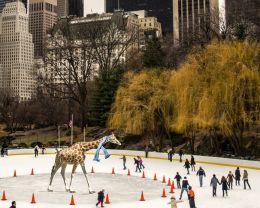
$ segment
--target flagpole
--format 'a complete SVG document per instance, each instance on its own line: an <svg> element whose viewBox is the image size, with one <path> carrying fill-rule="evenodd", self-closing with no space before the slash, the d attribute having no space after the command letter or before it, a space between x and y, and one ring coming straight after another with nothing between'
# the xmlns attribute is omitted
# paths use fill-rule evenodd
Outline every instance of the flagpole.
<svg viewBox="0 0 260 208"><path fill-rule="evenodd" d="M85 134L86 128L84 126L84 143L85 141Z"/></svg>
<svg viewBox="0 0 260 208"><path fill-rule="evenodd" d="M58 126L58 145L60 151L60 126Z"/></svg>
<svg viewBox="0 0 260 208"><path fill-rule="evenodd" d="M72 118L71 119L72 123L71 128L71 146L73 143L73 115L72 113Z"/></svg>

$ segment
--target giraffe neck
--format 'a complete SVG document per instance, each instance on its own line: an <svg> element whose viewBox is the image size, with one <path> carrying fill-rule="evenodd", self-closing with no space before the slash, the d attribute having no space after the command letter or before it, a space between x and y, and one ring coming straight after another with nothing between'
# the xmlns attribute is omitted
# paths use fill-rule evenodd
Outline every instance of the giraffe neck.
<svg viewBox="0 0 260 208"><path fill-rule="evenodd" d="M81 143L81 147L83 151L88 151L88 150L97 148L100 143L101 142L103 138L93 141L89 142L83 142Z"/></svg>

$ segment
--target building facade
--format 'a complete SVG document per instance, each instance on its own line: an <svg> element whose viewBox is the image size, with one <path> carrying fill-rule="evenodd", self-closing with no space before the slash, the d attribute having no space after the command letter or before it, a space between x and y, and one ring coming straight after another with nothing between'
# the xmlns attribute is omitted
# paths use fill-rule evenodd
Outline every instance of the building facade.
<svg viewBox="0 0 260 208"><path fill-rule="evenodd" d="M33 67L34 53L34 48L32 40L32 36L29 32L29 23L28 14L26 13L26 9L23 3L19 1L7 3L6 4L0 17L0 74L0 91L10 92L13 96L17 96L21 100L26 100L31 99L35 90L35 80Z"/></svg>
<svg viewBox="0 0 260 208"><path fill-rule="evenodd" d="M177 45L185 41L190 38L190 36L196 37L201 31L200 30L208 24L212 24L214 22L217 28L219 21L219 4L218 0L173 0L173 36L174 44Z"/></svg>
<svg viewBox="0 0 260 208"><path fill-rule="evenodd" d="M5 0L0 0L0 13L2 13L2 11L5 5Z"/></svg>
<svg viewBox="0 0 260 208"><path fill-rule="evenodd" d="M118 9L122 9L126 11L147 10L147 15L151 17L156 17L161 24L162 30L164 34L173 32L173 2L176 0L123 0L106 0L106 12L113 12Z"/></svg>
<svg viewBox="0 0 260 208"><path fill-rule="evenodd" d="M2 12L3 8L4 8L6 3L9 2L18 1L16 0L0 0L0 14ZM18 0L21 1L23 3L26 9L27 14L28 12L29 4L29 0Z"/></svg>
<svg viewBox="0 0 260 208"><path fill-rule="evenodd" d="M74 16L78 17L82 17L84 14L84 0L57 0L57 9L58 17Z"/></svg>
<svg viewBox="0 0 260 208"><path fill-rule="evenodd" d="M68 16L69 12L69 1L67 0L57 0L57 11L58 17L64 17Z"/></svg>
<svg viewBox="0 0 260 208"><path fill-rule="evenodd" d="M42 57L43 56L44 48L44 43L46 35L53 27L54 25L57 21L57 0L32 0L30 1L29 24L29 30L30 32L33 36L34 50L34 54L36 58Z"/></svg>

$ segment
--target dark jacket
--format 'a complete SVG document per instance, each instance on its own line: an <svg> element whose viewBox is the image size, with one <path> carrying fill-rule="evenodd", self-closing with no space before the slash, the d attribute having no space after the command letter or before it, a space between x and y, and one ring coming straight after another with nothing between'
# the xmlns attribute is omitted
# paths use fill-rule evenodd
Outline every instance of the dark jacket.
<svg viewBox="0 0 260 208"><path fill-rule="evenodd" d="M139 165L140 161L138 159L134 158L134 164Z"/></svg>
<svg viewBox="0 0 260 208"><path fill-rule="evenodd" d="M13 205L9 208L15 208L17 207Z"/></svg>
<svg viewBox="0 0 260 208"><path fill-rule="evenodd" d="M240 180L241 176L240 170L238 169L236 169L235 174L235 178L236 180Z"/></svg>
<svg viewBox="0 0 260 208"><path fill-rule="evenodd" d="M175 180L180 181L182 177L178 174L177 174L174 179L177 179Z"/></svg>
<svg viewBox="0 0 260 208"><path fill-rule="evenodd" d="M191 160L190 164L193 165L197 164L196 163L194 157L192 157Z"/></svg>
<svg viewBox="0 0 260 208"><path fill-rule="evenodd" d="M186 168L190 168L190 163L187 161L186 160L184 167Z"/></svg>
<svg viewBox="0 0 260 208"><path fill-rule="evenodd" d="M222 190L227 190L228 188L227 180L226 179L222 179L221 182L222 186Z"/></svg>
<svg viewBox="0 0 260 208"><path fill-rule="evenodd" d="M197 171L197 175L201 176L205 175L203 176L207 176L205 174L205 171L201 168Z"/></svg>
<svg viewBox="0 0 260 208"><path fill-rule="evenodd" d="M104 199L104 194L101 190L99 193L98 191L98 201L103 201Z"/></svg>
<svg viewBox="0 0 260 208"><path fill-rule="evenodd" d="M182 180L182 188L188 188L189 184L187 179L183 179L185 180Z"/></svg>

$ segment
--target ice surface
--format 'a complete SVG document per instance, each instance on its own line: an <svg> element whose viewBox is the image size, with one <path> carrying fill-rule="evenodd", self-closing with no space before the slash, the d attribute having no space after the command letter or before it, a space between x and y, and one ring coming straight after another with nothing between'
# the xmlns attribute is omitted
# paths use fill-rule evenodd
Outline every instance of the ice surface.
<svg viewBox="0 0 260 208"><path fill-rule="evenodd" d="M160 182L165 174L166 180L174 177L177 171L184 177L186 174L183 164L175 161L171 163L165 160L149 159L144 159L145 171L145 176L151 179L141 179L142 174L134 172L133 157L127 157L127 167L130 168L132 177L130 178L126 175L127 171L122 169L122 160L117 156L112 156L105 161L102 157L100 162L93 162L93 155L87 155L86 160L86 168L89 173L93 165L96 174L92 176L89 174L91 184L94 190L97 191L102 188L106 189L110 198L111 204L104 206L114 208L166 208L171 206L166 204L170 201L169 187ZM54 162L54 155L41 155L37 158L27 154L27 156L11 156L0 159L0 193L5 189L8 201L0 201L0 208L9 207L12 200L16 200L18 208L29 208L33 207L42 208L52 208L71 207L69 204L71 194L65 192L63 182L59 172L57 174L54 179L53 186L54 192L50 193L46 192L51 169ZM235 172L235 167L226 167L202 164L196 164L196 170L201 165L207 174L204 180L204 186L200 189L198 178L194 171L189 175L188 179L195 192L197 208L260 208L260 203L257 202L260 195L260 171L248 169L249 176L249 180L252 190L244 190L242 186L234 186L233 190L228 192L229 196L223 199L220 186L218 187L216 199L212 197L212 191L209 185L212 175L216 174L219 180L221 176L227 176L229 170ZM94 207L97 196L96 194L88 195L86 189L87 188L85 179L79 166L74 179L73 186L76 192L74 195L76 206L73 207L83 208ZM189 208L187 197L184 193L183 203L178 204L178 208ZM30 204L32 192L34 192L36 197L36 204ZM167 191L167 198L161 198L161 194L164 186ZM143 189L146 201L142 202L139 201L140 195ZM67 166L67 183L69 180L69 172L71 172L72 166ZM156 172L159 182L151 180ZM174 195L179 198L180 190L176 189ZM30 176L31 168L34 168L35 176ZM117 175L111 176L113 166ZM12 177L14 170L17 172L17 178ZM204 157L205 162L208 159Z"/></svg>

